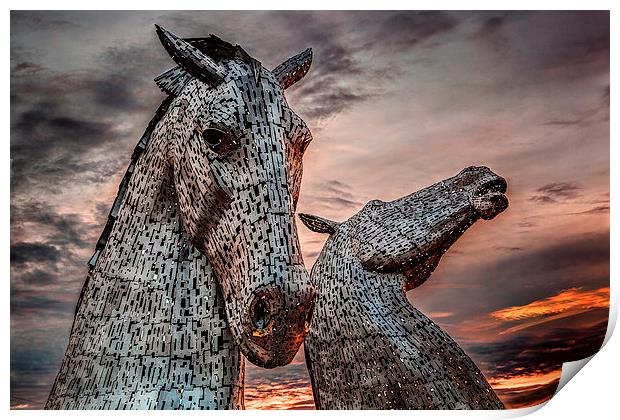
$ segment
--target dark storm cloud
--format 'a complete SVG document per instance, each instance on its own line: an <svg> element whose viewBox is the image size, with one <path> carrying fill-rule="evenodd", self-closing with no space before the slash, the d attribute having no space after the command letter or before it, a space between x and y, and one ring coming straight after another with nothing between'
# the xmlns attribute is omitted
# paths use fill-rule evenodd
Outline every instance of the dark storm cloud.
<svg viewBox="0 0 620 420"><path fill-rule="evenodd" d="M114 75L100 80L93 81L92 85L94 99L100 105L111 108L132 109L138 105L130 87L125 83L119 83L122 78L118 75Z"/></svg>
<svg viewBox="0 0 620 420"><path fill-rule="evenodd" d="M100 227L100 225L90 225L83 222L79 215L72 213L59 213L51 207L40 202L34 201L29 201L23 204L11 206L11 218L13 226L18 226L24 223L35 223L44 227L49 228L52 232L46 236L48 242L57 245L71 245L81 247L89 245L85 240L88 234L91 229ZM101 226L105 219L102 219Z"/></svg>
<svg viewBox="0 0 620 420"><path fill-rule="evenodd" d="M472 40L478 41L485 50L494 52L501 65L511 69L511 77L504 80L500 88L506 92L536 83L552 84L560 81L581 80L585 74L606 74L609 70L609 12L559 11L506 11L504 12L482 12L472 18L478 22L479 28L473 35ZM549 121L553 123L570 123L574 118L560 118Z"/></svg>
<svg viewBox="0 0 620 420"><path fill-rule="evenodd" d="M571 35L566 37L566 42L561 46L565 47L555 51L557 55L553 57L550 64L578 64L596 61L602 58L609 58L610 36L610 22L609 13L591 12L579 13L571 12L567 12L572 20L578 20L578 26L573 28Z"/></svg>
<svg viewBox="0 0 620 420"><path fill-rule="evenodd" d="M582 189L578 184L567 182L559 182L555 183L549 183L535 190L535 194L530 197L530 200L541 203L555 203L578 197Z"/></svg>
<svg viewBox="0 0 620 420"><path fill-rule="evenodd" d="M11 311L14 316L19 315L24 312L54 312L57 314L67 315L72 313L75 306L75 302L65 299L60 299L49 296L43 296L40 292L24 289L20 289L14 288L11 292Z"/></svg>
<svg viewBox="0 0 620 420"><path fill-rule="evenodd" d="M572 328L562 325L571 325L571 321L566 319L555 321L553 327L545 326L545 328L537 327L527 329L510 337L503 336L500 340L479 345L470 346L468 350L479 357L487 361L485 365L492 370L491 376L495 378L503 378L517 375L540 375L553 372L560 368L563 363L583 359L597 352L603 343L607 326L607 310L594 310L589 313L579 315L575 318L588 318L597 317L604 320L596 323L581 325L577 321Z"/></svg>
<svg viewBox="0 0 620 420"><path fill-rule="evenodd" d="M495 40L499 37L502 42L507 41L504 32L507 27L512 24L521 21L526 21L528 17L532 15L532 12L518 11L484 11L474 14L469 14L474 20L478 26L474 37L483 38L487 38L491 40Z"/></svg>
<svg viewBox="0 0 620 420"><path fill-rule="evenodd" d="M56 276L46 271L43 271L39 269L34 270L21 275L21 281L25 284L30 284L39 286L52 284L58 280Z"/></svg>
<svg viewBox="0 0 620 420"><path fill-rule="evenodd" d="M524 305L536 300L545 298L572 287L579 287L586 282L591 288L603 287L609 284L609 261L610 251L609 232L600 232L591 234L565 238L560 242L523 250L517 252L511 251L485 264L479 262L450 275L459 279L459 283L469 285L468 289L442 289L443 298L449 302L458 301L458 306L449 310L457 316L464 319L488 311L492 311L512 306ZM422 287L441 287L444 282L452 283L440 271L432 276Z"/></svg>
<svg viewBox="0 0 620 420"><path fill-rule="evenodd" d="M27 243L19 242L21 243L12 244L10 248L10 259L12 264L19 265L31 262L58 262L62 255L56 247L42 243Z"/></svg>
<svg viewBox="0 0 620 420"><path fill-rule="evenodd" d="M130 43L126 45L107 47L97 59L98 71L91 82L96 103L105 106L111 111L139 111L152 115L163 96L152 80L160 74L175 66L173 62L160 46L155 39L151 39L149 43L143 44Z"/></svg>
<svg viewBox="0 0 620 420"><path fill-rule="evenodd" d="M376 41L377 46L383 46L395 50L399 50L411 48L428 38L439 33L449 31L458 25L459 21L448 12L438 11L403 11L392 15L386 18L382 23Z"/></svg>
<svg viewBox="0 0 620 420"><path fill-rule="evenodd" d="M37 102L29 109L20 114L12 128L16 134L23 136L24 141L14 147L16 153L27 153L31 157L35 152L42 156L46 156L59 150L74 154L78 154L95 146L113 133L109 124L81 118L76 115L67 115L57 111L60 107L58 102Z"/></svg>
<svg viewBox="0 0 620 420"><path fill-rule="evenodd" d="M539 42L537 54L539 58L539 63L546 68L554 68L566 66L578 66L586 64L604 62L609 63L610 25L609 12L600 12L564 11L562 12L539 12L536 23L542 23L546 22L555 24L556 28L551 30L546 37L543 33L543 27L531 27L532 31L529 35L534 37Z"/></svg>
<svg viewBox="0 0 620 420"><path fill-rule="evenodd" d="M302 109L299 111L306 117L317 122L328 118L346 110L358 103L363 102L376 95L360 90L359 92L349 88L336 87L332 78L327 78L323 80L313 83L309 83L299 89L298 94L304 97Z"/></svg>
<svg viewBox="0 0 620 420"><path fill-rule="evenodd" d="M73 304L74 299L59 299L56 294L59 288L63 296L74 292L82 284L86 271L85 258L78 253L89 246L102 227L86 223L79 215L72 213L59 213L55 208L40 202L28 201L24 203L11 205L11 227L12 233L11 256L11 309L13 317L23 314L53 312L52 319L60 314ZM15 240L29 234L37 238L37 242L26 242Z"/></svg>
<svg viewBox="0 0 620 420"><path fill-rule="evenodd" d="M543 297L561 287L565 288L577 285L581 282L581 276L592 273L593 268L607 268L607 273L601 274L607 277L599 279L600 285L604 285L608 280L608 267L610 247L610 239L609 232L601 232L599 233L566 239L560 243L536 249L532 249L528 252L514 253L496 263L496 271L499 275L498 281L511 288L515 287L528 286L521 279L529 279L526 281L536 284L535 292L536 296L521 292L518 305L530 300L530 296L536 299Z"/></svg>
<svg viewBox="0 0 620 420"><path fill-rule="evenodd" d="M310 126L316 126L322 121L349 109L355 105L368 99L373 95L363 80L369 76L355 56L358 47L350 43L345 43L339 28L322 19L318 12L279 12L274 15L285 26L298 28L294 36L309 46L313 47L314 59L310 73L304 82L294 91L292 96L297 104L301 115L309 119Z"/></svg>
<svg viewBox="0 0 620 420"><path fill-rule="evenodd" d="M108 179L127 163L132 146L126 142L129 133L136 142L142 127L130 132L118 129L118 121L147 122L162 96L152 81L159 72L172 64L165 55L149 46L139 46L130 42L105 48L88 64L90 68L83 70L55 71L29 59L33 55L12 43L11 59L14 64L11 71L12 106L11 111L12 132L11 145L12 194L20 190L45 187L61 189L68 183L96 182ZM32 22L23 16L11 22L14 32L26 30ZM33 14L32 18L39 24L46 19L46 15ZM112 153L104 152L113 147Z"/></svg>
<svg viewBox="0 0 620 420"><path fill-rule="evenodd" d="M17 27L40 30L48 30L72 27L80 27L76 23L60 17L53 17L60 15L58 12L44 11L21 11L11 11L10 17L11 23L11 28Z"/></svg>
<svg viewBox="0 0 620 420"><path fill-rule="evenodd" d="M117 136L111 124L72 110L63 109L62 94L58 93L55 97L50 96L48 100L22 104L23 111L16 113L12 126L11 161L11 184L13 193L28 185L49 182L51 187L83 172L97 172L97 166L85 162L84 156L109 141L113 141Z"/></svg>
<svg viewBox="0 0 620 420"><path fill-rule="evenodd" d="M358 54L371 55L384 55L389 52L402 54L406 50L416 47L420 42L437 34L448 31L458 25L458 20L447 13L429 11L423 12L404 11L400 12L377 12L369 13L359 12L355 15L361 27L368 28L367 32L359 33L359 39L339 41L345 37L339 33L334 34L334 30L326 31L322 25L318 25L320 32L311 30L302 34L306 39L314 41L318 46L316 56L320 58L309 81L299 89L299 96L303 98L302 111L312 119L320 121L347 110L359 103L367 101L384 94L382 85L389 82L399 71L398 65L390 60L382 67L375 66L379 61L374 62L375 67L369 68L360 63ZM293 23L298 19L305 19L306 16L289 14L285 15ZM320 20L320 15L314 14L313 19ZM339 83L340 80L350 82L346 84ZM298 22L303 28L307 28L302 22Z"/></svg>
<svg viewBox="0 0 620 420"><path fill-rule="evenodd" d="M498 30L504 25L506 20L505 16L493 16L484 20L479 30L478 34L482 36L488 36L490 35L495 36Z"/></svg>

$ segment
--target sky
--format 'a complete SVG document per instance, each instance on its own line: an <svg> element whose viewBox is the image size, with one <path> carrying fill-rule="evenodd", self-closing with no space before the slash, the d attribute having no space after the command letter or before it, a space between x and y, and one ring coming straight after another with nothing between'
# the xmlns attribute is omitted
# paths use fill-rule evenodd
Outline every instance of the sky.
<svg viewBox="0 0 620 420"><path fill-rule="evenodd" d="M372 199L393 200L452 176L469 165L485 165L507 179L510 208L493 220L476 222L442 259L437 270L424 285L408 293L409 301L446 330L478 365L507 407L523 407L545 401L555 392L563 363L592 355L600 346L606 331L609 296L609 12L323 12L301 11L259 12L66 12L12 12L11 20L11 408L42 408L66 348L74 308L87 272L87 265L134 147L164 96L151 80L174 65L155 36L155 22L182 37L200 37L212 33L243 48L269 69L308 47L314 48L313 65L305 78L286 92L289 104L309 125L315 138L304 155L304 172L298 210L339 221L348 219ZM247 365L245 391L247 408L314 408L302 350L290 365L270 370ZM310 270L326 238L298 224L305 264Z"/></svg>

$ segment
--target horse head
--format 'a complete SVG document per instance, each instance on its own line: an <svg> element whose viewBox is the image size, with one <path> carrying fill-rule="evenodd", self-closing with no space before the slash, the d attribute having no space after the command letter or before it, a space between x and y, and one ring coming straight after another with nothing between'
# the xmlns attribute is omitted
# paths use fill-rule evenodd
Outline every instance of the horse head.
<svg viewBox="0 0 620 420"><path fill-rule="evenodd" d="M468 167L455 176L414 193L390 202L372 200L362 210L345 222L339 223L311 215L300 214L300 218L310 230L332 235L345 232L350 238L351 251L364 269L380 273L403 273L406 277L405 289L409 290L422 284L432 273L438 264L441 257L458 238L478 219L492 219L508 207L508 201L505 195L506 181L486 167Z"/></svg>
<svg viewBox="0 0 620 420"><path fill-rule="evenodd" d="M287 104L283 91L302 78L310 66L312 54L307 50L269 71L239 47L225 42L214 36L184 40L157 26L157 33L164 47L178 66L158 77L156 83L172 97L166 117L159 124L155 134L166 138L166 160L170 166L183 229L191 238L192 242L209 260L224 297L228 322L236 342L250 362L265 367L284 365L291 361L306 335L315 292L302 261L294 216L302 174L302 156L312 137L305 123Z"/></svg>

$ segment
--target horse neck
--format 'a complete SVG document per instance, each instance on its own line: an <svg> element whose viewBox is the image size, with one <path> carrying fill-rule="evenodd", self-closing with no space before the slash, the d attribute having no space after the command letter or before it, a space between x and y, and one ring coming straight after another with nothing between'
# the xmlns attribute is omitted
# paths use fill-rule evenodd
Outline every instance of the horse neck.
<svg viewBox="0 0 620 420"><path fill-rule="evenodd" d="M319 291L313 327L306 339L305 349L317 407L322 408L500 408L501 404L477 367L449 335L408 302L403 287L404 275L395 273L383 274L364 270L355 260L351 248L340 248L340 254L326 248L313 269L313 278ZM440 386L449 388L458 394L453 400L439 401L435 399ZM358 382L364 384L364 395L358 394Z"/></svg>
<svg viewBox="0 0 620 420"><path fill-rule="evenodd" d="M158 271L158 262L163 258L170 258L170 253L180 249L187 240L181 229L178 211L174 198L174 189L168 169L154 152L148 151L137 162L116 221L95 269L103 271L108 275L124 277L137 275L145 280Z"/></svg>
<svg viewBox="0 0 620 420"><path fill-rule="evenodd" d="M170 170L166 162L162 140L166 136L157 136L135 162L120 202L116 220L82 291L64 361L48 401L48 408L233 408L243 406L243 363L225 319L224 302L206 257L197 250L183 231ZM125 360L134 360L133 370L119 372L119 365ZM156 370L152 368L154 361L168 368ZM109 378L111 373L118 372L115 378L101 382L100 377ZM108 363L102 354L112 357L115 361Z"/></svg>

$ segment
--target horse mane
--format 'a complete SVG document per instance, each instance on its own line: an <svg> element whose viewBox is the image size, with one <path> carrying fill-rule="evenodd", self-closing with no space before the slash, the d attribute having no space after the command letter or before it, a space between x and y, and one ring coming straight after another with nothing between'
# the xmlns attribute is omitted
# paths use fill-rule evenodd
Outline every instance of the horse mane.
<svg viewBox="0 0 620 420"><path fill-rule="evenodd" d="M243 48L238 45L233 45L229 42L225 41L214 35L211 33L208 37L196 38L185 38L184 40L186 41L196 48L216 61L219 61L223 59L240 59L245 62L251 64L252 60L254 60Z"/></svg>
<svg viewBox="0 0 620 420"><path fill-rule="evenodd" d="M157 110L154 116L149 123L139 141L133 150L129 166L125 173L119 186L118 192L107 218L106 224L98 240L95 248L95 252L88 262L90 269L94 268L100 254L107 242L119 212L121 203L126 194L129 182L134 170L138 159L145 150L152 133L156 126L166 113L174 97L169 94L163 101Z"/></svg>

